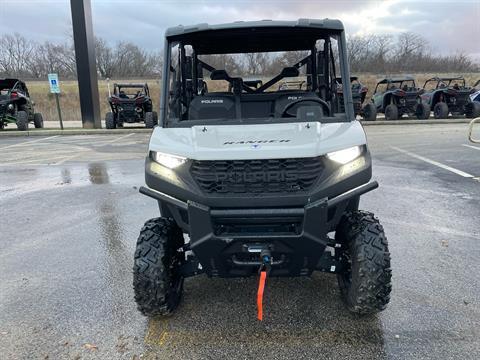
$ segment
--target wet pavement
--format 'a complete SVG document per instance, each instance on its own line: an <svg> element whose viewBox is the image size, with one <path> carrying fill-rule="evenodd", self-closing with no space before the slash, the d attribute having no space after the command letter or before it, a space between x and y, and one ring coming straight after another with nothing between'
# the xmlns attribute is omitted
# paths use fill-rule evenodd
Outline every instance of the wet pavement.
<svg viewBox="0 0 480 360"><path fill-rule="evenodd" d="M366 128L374 162L374 178L380 182L381 188L362 197L361 207L375 212L384 225L392 253L393 285L392 300L387 310L368 319L350 315L341 303L335 276L319 274L303 279L269 279L266 291L264 322L260 323L255 318L256 279L209 279L204 276L186 279L184 302L171 318L147 320L136 310L131 286L133 253L138 231L145 220L158 215L156 202L137 193L143 182L143 158L146 151L146 134L105 135L91 136L60 136L45 138L0 138L0 205L2 216L0 227L0 359L220 359L224 358L247 359L259 357L267 359L478 359L480 352L480 228L478 224L480 209L480 147L469 147L465 137L467 125L433 125L429 126L378 126Z"/></svg>

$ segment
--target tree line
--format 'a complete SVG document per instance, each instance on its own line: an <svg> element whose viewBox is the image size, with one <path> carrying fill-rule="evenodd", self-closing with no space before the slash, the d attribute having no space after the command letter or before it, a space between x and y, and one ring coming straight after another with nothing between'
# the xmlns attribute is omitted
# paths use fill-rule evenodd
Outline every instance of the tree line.
<svg viewBox="0 0 480 360"><path fill-rule="evenodd" d="M379 73L424 72L480 72L480 65L462 51L447 55L440 55L433 52L427 40L418 34L406 32L397 36L385 35L350 36L347 40L347 49L352 73ZM47 41L41 43L29 40L19 33L0 35L0 76L45 79L48 73L55 72L65 79L76 79L76 67L74 47L71 38L60 44ZM161 53L146 50L133 43L122 41L112 45L101 38L95 38L97 70L100 78L160 77L163 59ZM302 58L305 52L289 52L273 55L262 53L208 56L203 59L216 68L224 68L242 74L277 74L283 67L291 65Z"/></svg>
<svg viewBox="0 0 480 360"><path fill-rule="evenodd" d="M29 40L18 33L0 35L0 77L14 77L32 79L45 79L48 73L58 73L62 79L76 79L76 62L73 41L69 39L60 44L47 41L42 43ZM161 53L147 51L132 43L122 41L110 46L103 38L96 38L95 43L97 70L100 78L158 77L161 72L162 60Z"/></svg>
<svg viewBox="0 0 480 360"><path fill-rule="evenodd" d="M416 72L440 73L453 72L476 72L480 71L480 64L469 57L465 52L461 51L446 55L440 55L433 52L430 45L427 40L418 34L409 32L404 32L395 37L391 35L350 36L347 40L347 48L349 55L349 59L352 72L387 73Z"/></svg>

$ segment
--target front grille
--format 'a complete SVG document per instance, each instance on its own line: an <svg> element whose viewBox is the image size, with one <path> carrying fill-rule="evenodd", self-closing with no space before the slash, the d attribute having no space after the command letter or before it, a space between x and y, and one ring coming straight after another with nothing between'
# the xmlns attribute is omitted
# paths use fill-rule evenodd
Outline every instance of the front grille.
<svg viewBox="0 0 480 360"><path fill-rule="evenodd" d="M307 191L311 188L322 172L323 166L321 157L309 158L272 159L258 160L234 160L212 161L193 161L190 171L193 177L202 190L207 193L232 194L266 194L286 192L286 193Z"/></svg>

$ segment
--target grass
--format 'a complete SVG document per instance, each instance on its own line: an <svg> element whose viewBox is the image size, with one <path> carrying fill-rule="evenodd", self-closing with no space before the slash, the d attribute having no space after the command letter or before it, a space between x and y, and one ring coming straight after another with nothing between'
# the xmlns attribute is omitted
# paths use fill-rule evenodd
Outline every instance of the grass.
<svg viewBox="0 0 480 360"><path fill-rule="evenodd" d="M32 98L36 104L36 111L41 113L46 121L58 121L58 117L56 108L54 95L49 93L48 81L44 81L28 81L27 84ZM64 121L81 120L78 87L77 81L60 81L61 92L60 97L60 102ZM152 79L150 80L114 80L117 82L147 82L149 87L155 110L158 109L160 98L160 88L158 79ZM109 108L107 100L108 94L107 82L102 79L99 83L99 94L102 119ZM377 80L386 75L364 74L356 74L364 85L368 87L369 91L367 98L370 97L375 87ZM417 86L423 86L424 81L429 78L435 76L455 76L459 74L413 74L417 81ZM467 85L471 85L480 78L480 73L472 73L468 74L464 74ZM219 90L209 81L209 90ZM110 81L112 86L114 81Z"/></svg>
<svg viewBox="0 0 480 360"><path fill-rule="evenodd" d="M58 121L58 117L55 100L55 95L49 92L49 86L47 81L28 81L27 84L31 98L35 101L35 112L41 112L45 121ZM60 81L61 94L60 95L60 103L62 115L64 121L70 121L81 120L79 94L77 81ZM147 83L148 84L155 108L158 108L159 101L160 97L159 92L159 81L153 80L116 80L115 82ZM101 113L102 119L110 108L107 101L108 93L107 82L103 80L98 82ZM113 81L110 82L111 89L113 90Z"/></svg>

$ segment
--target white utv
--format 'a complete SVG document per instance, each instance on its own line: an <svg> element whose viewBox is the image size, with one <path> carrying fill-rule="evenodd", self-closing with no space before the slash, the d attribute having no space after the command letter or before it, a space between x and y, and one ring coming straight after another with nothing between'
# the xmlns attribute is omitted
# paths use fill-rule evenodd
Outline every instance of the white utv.
<svg viewBox="0 0 480 360"><path fill-rule="evenodd" d="M371 159L363 128L355 118L350 86L344 86L342 98L337 97L336 78L340 76L343 84L350 84L344 29L341 21L301 19L297 21L265 21L212 25L179 26L166 30L165 56L159 126L154 128L145 165L145 185L140 192L158 201L161 217L146 221L138 239L134 262L134 291L139 310L147 316L167 315L173 312L181 300L184 278L202 273L210 277L227 277L266 276L310 276L315 270L336 274L343 299L350 311L361 314L370 314L383 310L389 301L391 289L390 253L383 228L373 214L359 209L359 197L379 186L372 178ZM306 85L300 89L284 89L278 85L281 80L304 81ZM271 66L251 68L246 60L256 54Z"/></svg>

